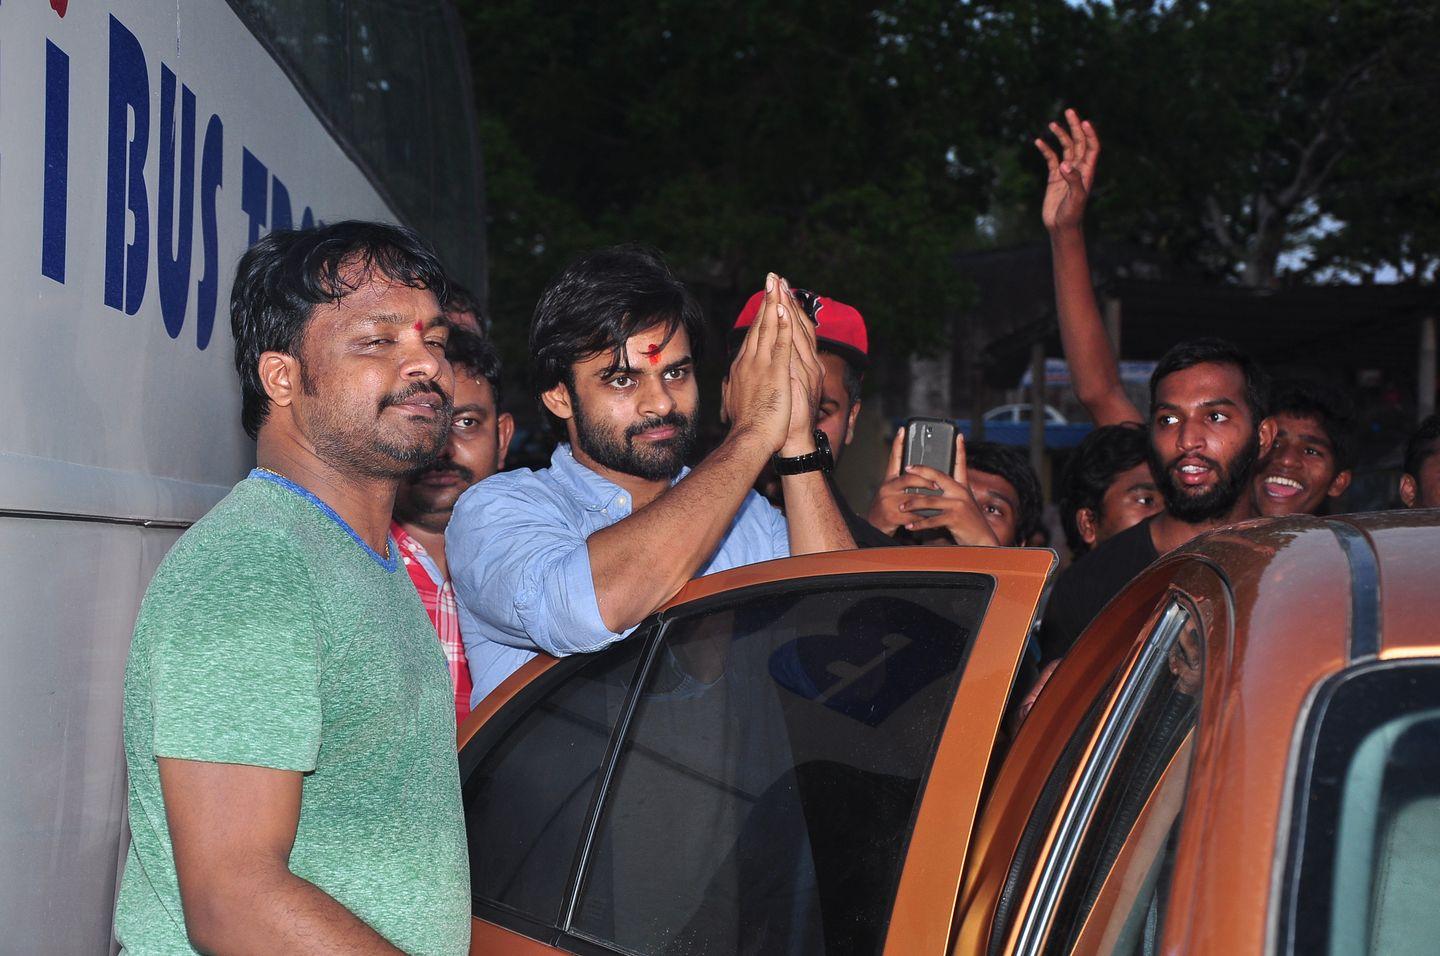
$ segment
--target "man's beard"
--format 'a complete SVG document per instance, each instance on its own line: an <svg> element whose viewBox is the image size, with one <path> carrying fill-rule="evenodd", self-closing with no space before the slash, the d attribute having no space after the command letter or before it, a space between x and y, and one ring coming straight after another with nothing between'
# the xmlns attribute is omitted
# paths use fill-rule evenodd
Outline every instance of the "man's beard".
<svg viewBox="0 0 1440 956"><path fill-rule="evenodd" d="M310 418L309 436L319 456L338 470L374 478L393 479L402 478L434 462L443 448L448 437L453 405L451 397L434 381L416 382L382 398L371 419L365 421L360 413L321 403ZM381 427L381 417L386 409L423 393L431 393L443 399L443 405L436 410L432 429L401 442ZM309 396L319 394L313 381L308 379L301 365L302 390Z"/></svg>
<svg viewBox="0 0 1440 956"><path fill-rule="evenodd" d="M449 520L457 498L477 482L475 474L471 469L450 460L442 460L409 472L402 482L396 496L395 511L398 518L415 522L434 531L443 531ZM427 489L422 481L429 475L454 474L461 483L436 490Z"/></svg>
<svg viewBox="0 0 1440 956"><path fill-rule="evenodd" d="M1161 462L1152 442L1148 448L1149 463L1169 513L1187 524L1196 524L1227 517L1247 490L1258 462L1260 445L1258 434L1252 434L1249 440L1226 468L1216 460L1200 455L1177 455L1168 462ZM1215 484L1206 491L1190 492L1175 480L1172 470L1173 465L1186 457L1199 459L1215 470L1219 477Z"/></svg>
<svg viewBox="0 0 1440 956"><path fill-rule="evenodd" d="M648 481L670 480L676 476L695 447L696 431L694 418L675 410L664 416L653 417L629 425L619 437L587 420L579 403L575 401L574 406L577 443L582 451L596 463L616 472ZM676 436L663 442L646 442L647 447L635 447L634 438L642 432L670 425L676 429Z"/></svg>

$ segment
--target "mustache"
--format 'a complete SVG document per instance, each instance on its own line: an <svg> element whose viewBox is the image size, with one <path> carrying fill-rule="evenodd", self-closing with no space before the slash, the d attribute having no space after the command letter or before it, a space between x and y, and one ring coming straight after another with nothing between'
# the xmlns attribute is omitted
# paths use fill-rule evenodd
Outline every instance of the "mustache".
<svg viewBox="0 0 1440 956"><path fill-rule="evenodd" d="M469 483L474 483L475 479L473 471L463 466L450 462L443 462L428 466L418 470L410 475L414 481L428 475L451 473Z"/></svg>
<svg viewBox="0 0 1440 956"><path fill-rule="evenodd" d="M408 386L390 394L381 399L379 407L382 411L386 408L403 403L417 395L425 393L431 393L440 397L443 401L442 414L449 414L453 406L452 398L434 381L417 381Z"/></svg>
<svg viewBox="0 0 1440 956"><path fill-rule="evenodd" d="M663 416L656 416L634 423L626 428L624 434L627 440L653 429L667 426L671 426L681 431L690 428L692 418L677 411Z"/></svg>

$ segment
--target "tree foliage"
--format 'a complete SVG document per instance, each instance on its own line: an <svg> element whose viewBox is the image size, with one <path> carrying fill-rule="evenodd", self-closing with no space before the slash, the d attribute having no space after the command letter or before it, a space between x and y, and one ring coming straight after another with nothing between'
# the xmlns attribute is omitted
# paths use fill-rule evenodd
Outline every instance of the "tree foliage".
<svg viewBox="0 0 1440 956"><path fill-rule="evenodd" d="M1420 279L1434 274L1440 189L1432 156L1440 134L1422 112L1438 90L1431 46L1440 32L1435 3L1388 0L1167 0L960 2L889 0L870 6L807 0L705 4L634 0L622 8L525 0L462 0L487 162L492 304L498 335L514 352L544 281L572 254L598 244L640 239L662 249L703 300L719 333L771 268L861 307L888 354L931 350L966 296L953 256L966 249L1038 239L1042 169L1029 141L1067 104L1094 119L1106 143L1095 217L1105 237L1134 243L1181 271L1262 286L1338 273L1364 276L1389 267Z"/></svg>

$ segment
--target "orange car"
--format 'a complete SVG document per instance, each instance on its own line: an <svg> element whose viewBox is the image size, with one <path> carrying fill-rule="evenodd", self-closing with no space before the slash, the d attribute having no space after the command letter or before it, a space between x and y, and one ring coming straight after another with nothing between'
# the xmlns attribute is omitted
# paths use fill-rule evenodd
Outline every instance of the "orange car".
<svg viewBox="0 0 1440 956"><path fill-rule="evenodd" d="M1031 622L1053 565L1050 551L952 548L885 549L806 557L743 568L695 581L626 641L594 656L534 660L492 693L460 731L460 754L474 893L472 953L693 954L1340 953L1429 951L1440 932L1440 908L1430 901L1440 880L1440 640L1432 637L1440 514L1414 512L1340 519L1277 519L1208 535L1156 563L1109 605L1057 671L1016 733L1016 676L1028 668Z"/></svg>

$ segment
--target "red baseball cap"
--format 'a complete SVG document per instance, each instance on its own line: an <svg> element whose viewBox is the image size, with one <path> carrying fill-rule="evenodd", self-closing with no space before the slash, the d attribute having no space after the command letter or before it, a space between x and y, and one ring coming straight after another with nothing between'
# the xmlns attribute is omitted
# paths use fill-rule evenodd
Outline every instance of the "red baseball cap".
<svg viewBox="0 0 1440 956"><path fill-rule="evenodd" d="M821 350L835 352L862 369L868 366L868 333L862 314L854 307L825 296L814 295L809 297L814 304L813 317L816 322L816 334ZM738 316L729 337L732 351L737 348L747 329L753 324L763 303L765 294L763 290L751 296ZM805 304L806 296L796 295Z"/></svg>

